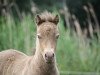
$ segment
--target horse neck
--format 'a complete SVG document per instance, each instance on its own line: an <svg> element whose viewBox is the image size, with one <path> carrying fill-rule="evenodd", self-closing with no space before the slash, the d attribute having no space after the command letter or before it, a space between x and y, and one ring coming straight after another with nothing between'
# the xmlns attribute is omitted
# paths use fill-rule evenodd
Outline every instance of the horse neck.
<svg viewBox="0 0 100 75"><path fill-rule="evenodd" d="M54 69L55 67L55 62L51 64L47 64L44 59L41 53L41 49L39 45L39 41L40 40L36 39L36 51L34 56L35 58L35 62L38 66L39 67L46 70L49 69Z"/></svg>

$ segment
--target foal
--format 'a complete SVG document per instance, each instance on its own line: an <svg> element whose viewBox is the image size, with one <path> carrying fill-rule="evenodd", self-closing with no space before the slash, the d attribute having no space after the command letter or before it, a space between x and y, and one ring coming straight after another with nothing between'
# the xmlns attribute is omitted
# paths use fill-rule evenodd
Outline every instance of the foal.
<svg viewBox="0 0 100 75"><path fill-rule="evenodd" d="M0 52L0 75L59 75L58 68L57 70L55 55L56 47L56 43L59 36L58 26L57 25L59 21L59 19L58 15L55 16L48 12L45 12L41 14L36 16L37 31L36 44L36 51L34 56L28 56L21 52L14 50L12 50L12 49Z"/></svg>

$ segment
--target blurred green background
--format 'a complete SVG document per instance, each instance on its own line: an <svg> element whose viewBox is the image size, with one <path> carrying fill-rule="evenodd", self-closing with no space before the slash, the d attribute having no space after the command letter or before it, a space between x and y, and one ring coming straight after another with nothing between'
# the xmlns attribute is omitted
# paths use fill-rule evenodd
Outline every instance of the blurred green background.
<svg viewBox="0 0 100 75"><path fill-rule="evenodd" d="M58 40L57 47L57 51L56 53L58 66L60 71L61 75L100 75L100 36L99 32L100 28L99 26L100 18L100 0L0 0L0 51L12 48L12 49L16 49L30 55L34 54L35 50L36 32L36 26L34 20L35 15L47 10L53 13L58 14L59 14L60 18L59 27L60 32L60 36Z"/></svg>

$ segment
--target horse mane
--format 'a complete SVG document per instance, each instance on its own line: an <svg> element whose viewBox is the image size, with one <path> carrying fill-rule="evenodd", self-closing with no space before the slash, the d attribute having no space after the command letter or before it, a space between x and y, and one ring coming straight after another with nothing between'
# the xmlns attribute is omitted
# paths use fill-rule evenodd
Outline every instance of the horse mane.
<svg viewBox="0 0 100 75"><path fill-rule="evenodd" d="M36 24L39 25L43 23L49 21L47 22L51 22L57 25L59 21L59 16L57 15L55 15L47 11L44 11L44 12L38 15L37 14L35 21L36 19Z"/></svg>
<svg viewBox="0 0 100 75"><path fill-rule="evenodd" d="M51 13L47 11L45 11L38 16L40 16L42 20L46 21L50 21L50 22L54 20L55 17L56 16Z"/></svg>

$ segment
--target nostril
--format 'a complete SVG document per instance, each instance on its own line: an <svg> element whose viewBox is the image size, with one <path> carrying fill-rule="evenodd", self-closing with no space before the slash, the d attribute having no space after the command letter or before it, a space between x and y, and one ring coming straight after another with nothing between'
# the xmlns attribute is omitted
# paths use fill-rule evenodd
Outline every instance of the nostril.
<svg viewBox="0 0 100 75"><path fill-rule="evenodd" d="M52 56L53 58L54 56L54 52Z"/></svg>
<svg viewBox="0 0 100 75"><path fill-rule="evenodd" d="M45 57L47 57L47 54L45 54Z"/></svg>

